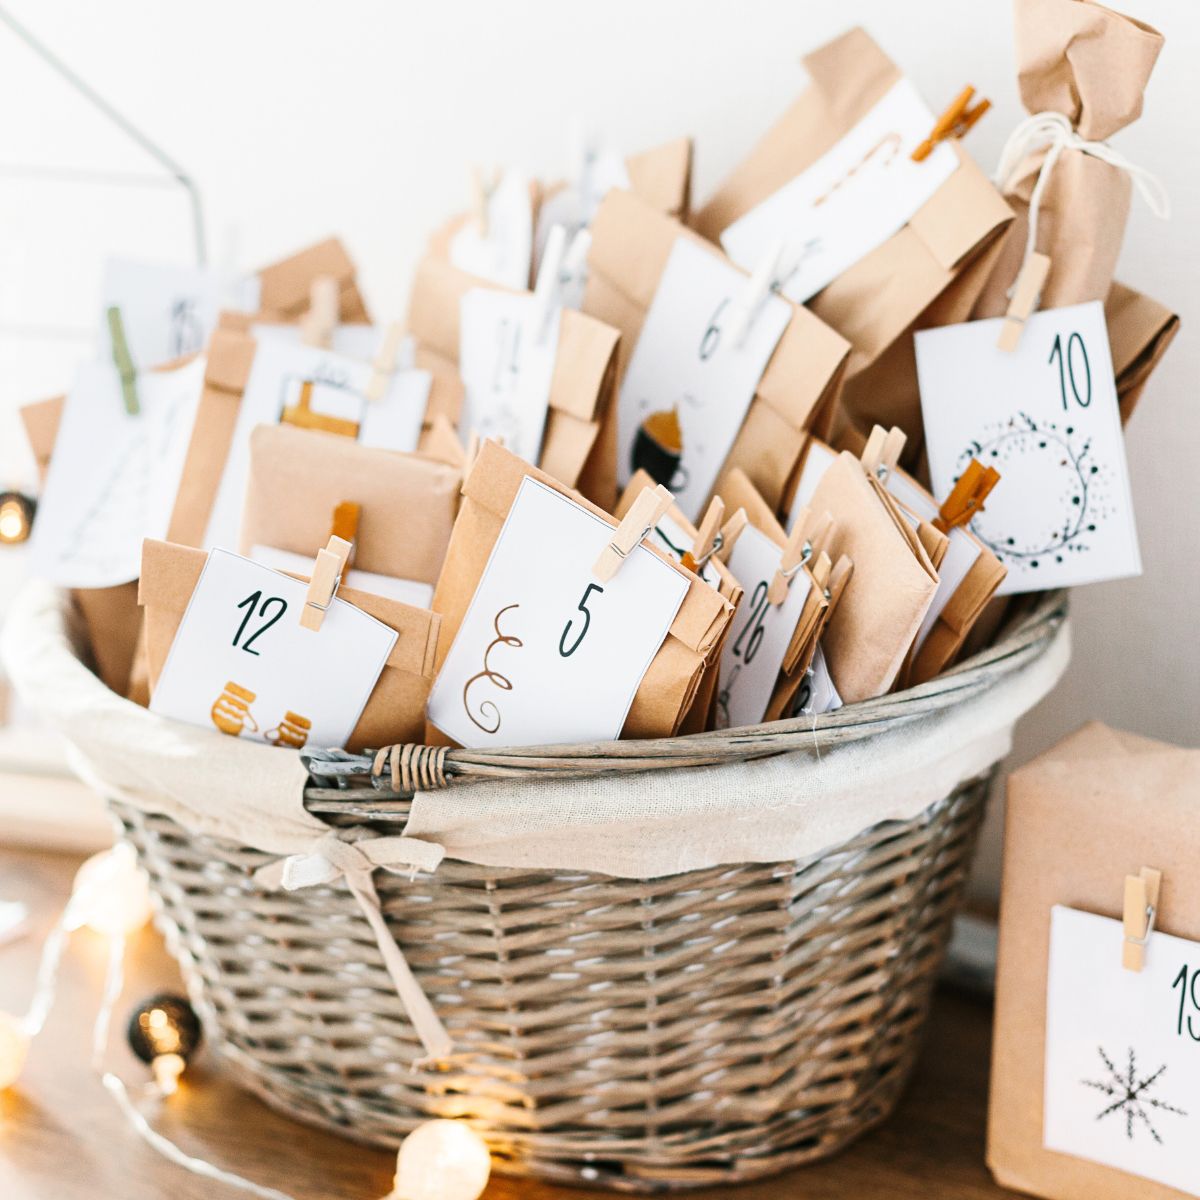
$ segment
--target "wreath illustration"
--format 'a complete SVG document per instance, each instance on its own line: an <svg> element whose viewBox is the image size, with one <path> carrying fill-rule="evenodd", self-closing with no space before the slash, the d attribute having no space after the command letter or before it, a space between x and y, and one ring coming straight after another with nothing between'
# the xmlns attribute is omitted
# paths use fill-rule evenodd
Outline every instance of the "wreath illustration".
<svg viewBox="0 0 1200 1200"><path fill-rule="evenodd" d="M1067 554L1088 552L1091 537L1113 514L1110 471L1092 457L1092 438L1078 438L1074 425L1061 426L1020 412L987 428L978 440L972 440L957 458L954 484L973 457L1001 473L1005 495L1038 498L1022 529L1013 528L1002 516L984 510L971 524L972 531L1003 562L1035 569L1047 562L1062 563Z"/></svg>

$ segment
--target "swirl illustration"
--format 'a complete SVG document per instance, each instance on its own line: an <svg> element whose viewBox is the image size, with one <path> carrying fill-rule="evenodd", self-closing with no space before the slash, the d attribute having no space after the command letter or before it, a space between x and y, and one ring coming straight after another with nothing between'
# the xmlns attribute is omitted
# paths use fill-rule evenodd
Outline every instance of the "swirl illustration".
<svg viewBox="0 0 1200 1200"><path fill-rule="evenodd" d="M497 645L519 648L524 645L521 639L504 633L501 628L501 619L506 612L519 608L519 604L511 604L501 609L495 616L493 625L496 636L489 644L483 655L483 668L465 682L462 692L464 709L469 719L485 733L494 734L501 728L502 716L496 703L491 699L482 700L473 712L471 701L471 688L480 681L485 681L505 692L514 688L510 679L492 668L489 657Z"/></svg>

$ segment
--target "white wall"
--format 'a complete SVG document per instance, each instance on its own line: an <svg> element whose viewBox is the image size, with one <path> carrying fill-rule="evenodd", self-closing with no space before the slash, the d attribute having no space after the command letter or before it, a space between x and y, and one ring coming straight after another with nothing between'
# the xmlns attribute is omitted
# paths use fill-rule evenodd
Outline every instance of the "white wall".
<svg viewBox="0 0 1200 1200"><path fill-rule="evenodd" d="M835 5L803 0L655 0L386 3L381 0L217 0L187 5L153 0L10 0L11 10L187 166L203 188L213 246L250 268L334 230L348 242L377 315L402 314L408 279L428 229L465 201L468 163L513 162L552 176L565 164L567 119L576 113L631 151L686 132L698 138L696 195L701 198L795 94L798 54L857 21L869 27L938 108L969 81L996 103L968 144L989 168L1018 116L1008 0L847 0ZM1193 616L1200 593L1200 544L1195 493L1200 417L1193 381L1200 375L1200 354L1189 327L1200 291L1195 216L1200 193L1197 57L1200 7L1185 0L1125 0L1129 10L1167 33L1168 42L1149 90L1146 117L1117 141L1124 153L1164 176L1177 216L1164 226L1135 204L1120 277L1182 312L1185 326L1130 427L1130 456L1145 566L1144 577L1075 593L1075 659L1068 678L1020 732L1020 753L1030 754L1089 717L1179 742L1196 743L1200 698L1200 656ZM0 323L85 325L92 320L99 257L110 249L168 258L188 252L186 208L174 193L13 181L0 172ZM0 165L18 161L145 170L148 163L75 98L0 25ZM7 334L0 326L0 486L28 472L9 413L17 403L62 386L80 346Z"/></svg>

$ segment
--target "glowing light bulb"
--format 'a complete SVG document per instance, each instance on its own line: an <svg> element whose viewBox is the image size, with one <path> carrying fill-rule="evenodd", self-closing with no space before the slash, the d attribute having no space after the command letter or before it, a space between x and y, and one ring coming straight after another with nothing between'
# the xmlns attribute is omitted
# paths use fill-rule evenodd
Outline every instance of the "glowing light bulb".
<svg viewBox="0 0 1200 1200"><path fill-rule="evenodd" d="M138 868L134 849L125 843L118 843L109 850L96 854L84 862L77 873L66 920L68 929L76 929L84 925L96 932L114 937L134 932L146 924L152 914L151 898L146 874Z"/></svg>
<svg viewBox="0 0 1200 1200"><path fill-rule="evenodd" d="M450 1120L433 1120L421 1124L406 1137L399 1150L393 1191L389 1200L477 1200L486 1186L490 1173L490 1154L484 1141L466 1123Z"/></svg>
<svg viewBox="0 0 1200 1200"><path fill-rule="evenodd" d="M10 1087L18 1078L24 1066L31 1041L20 1020L8 1013L0 1012L0 1091Z"/></svg>
<svg viewBox="0 0 1200 1200"><path fill-rule="evenodd" d="M28 497L16 492L0 492L0 544L14 544L26 541L30 535L35 503Z"/></svg>
<svg viewBox="0 0 1200 1200"><path fill-rule="evenodd" d="M150 1066L160 1090L168 1096L175 1091L178 1079L202 1042L202 1027L198 1016L186 998L167 992L150 997L136 1008L132 1014L127 1028L127 1039L131 1048L139 1058Z"/></svg>

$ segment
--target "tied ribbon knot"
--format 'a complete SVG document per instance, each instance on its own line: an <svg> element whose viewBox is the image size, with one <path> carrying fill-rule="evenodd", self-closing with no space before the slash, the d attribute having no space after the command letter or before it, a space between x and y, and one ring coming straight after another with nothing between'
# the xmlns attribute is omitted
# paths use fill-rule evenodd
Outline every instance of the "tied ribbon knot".
<svg viewBox="0 0 1200 1200"><path fill-rule="evenodd" d="M331 831L315 842L308 852L279 859L255 871L254 879L263 887L292 891L344 882L368 921L397 994L423 1046L428 1060L445 1059L453 1049L452 1041L409 966L384 919L374 880L375 869L402 867L433 874L445 856L442 846L410 837L364 837L350 841Z"/></svg>

